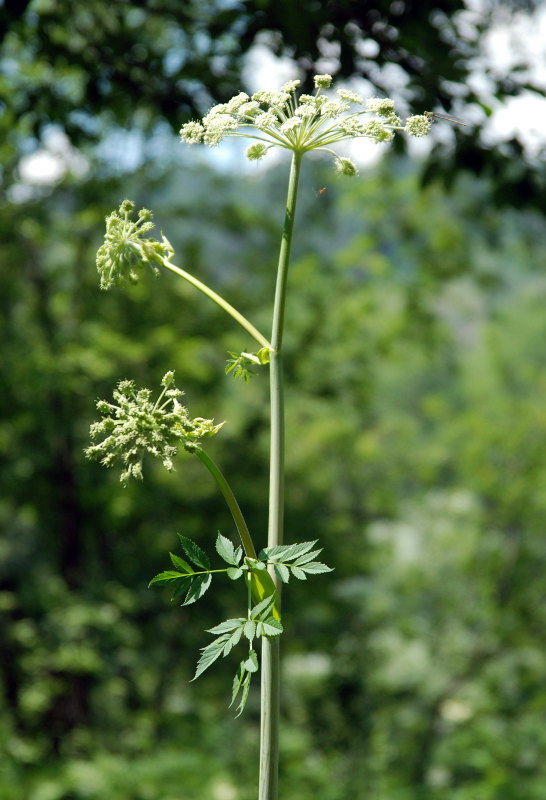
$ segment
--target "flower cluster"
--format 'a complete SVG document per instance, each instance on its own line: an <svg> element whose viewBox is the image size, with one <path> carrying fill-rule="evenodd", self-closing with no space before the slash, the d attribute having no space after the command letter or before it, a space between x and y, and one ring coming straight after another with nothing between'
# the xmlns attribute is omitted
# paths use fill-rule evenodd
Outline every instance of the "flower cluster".
<svg viewBox="0 0 546 800"><path fill-rule="evenodd" d="M136 389L132 381L126 380L119 383L113 394L115 403L99 400L96 407L102 415L102 419L92 424L90 431L92 439L105 435L102 441L87 448L85 452L90 459L99 459L104 466L111 467L121 460L125 467L120 479L125 485L130 477L142 480L142 460L146 452L162 460L164 466L169 472L174 469L172 461L180 445L191 452L199 448L199 439L214 435L224 424L214 425L213 420L198 418L191 419L186 408L180 404L179 399L183 393L174 386L174 371L166 374L162 381L163 390L155 404L151 399L151 391L147 389Z"/></svg>
<svg viewBox="0 0 546 800"><path fill-rule="evenodd" d="M226 136L240 136L258 140L247 148L246 155L250 160L259 160L273 147L277 146L302 154L311 150L324 150L334 155L338 172L347 175L356 175L356 168L349 159L340 157L329 149L329 145L355 138L364 137L378 143L391 141L395 131L404 131L413 136L424 136L431 128L431 119L426 116L409 117L404 125L395 112L393 100L385 98L371 98L364 104L359 94L339 87L335 96L323 95L320 90L331 88L332 79L331 75L316 75L314 81L316 90L315 94L295 94L300 80L293 80L284 84L279 92L259 91L250 97L243 91L227 102L214 106L201 121L187 122L180 130L181 140L189 145L201 142L214 147ZM370 114L376 115L374 119L365 119Z"/></svg>
<svg viewBox="0 0 546 800"><path fill-rule="evenodd" d="M138 279L136 268L148 265L156 276L159 272L156 265L161 263L165 260L169 261L175 253L164 235L161 242L144 236L153 229L152 214L148 209L140 209L136 222L130 218L135 207L131 201L124 200L118 211L113 212L106 219L106 233L104 242L97 252L97 268L100 275L100 285L102 289L109 289L124 282L127 277L135 283Z"/></svg>

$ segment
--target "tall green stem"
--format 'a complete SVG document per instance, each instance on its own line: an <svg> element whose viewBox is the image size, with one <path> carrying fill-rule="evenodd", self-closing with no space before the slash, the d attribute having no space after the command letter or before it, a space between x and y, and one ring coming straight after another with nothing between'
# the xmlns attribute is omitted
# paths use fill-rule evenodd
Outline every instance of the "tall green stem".
<svg viewBox="0 0 546 800"><path fill-rule="evenodd" d="M290 173L285 217L278 266L272 330L270 372L271 431L268 548L283 543L284 497L284 408L282 346L287 280L302 153L293 153ZM261 687L261 723L259 800L278 800L279 709L280 682L279 637L270 639L262 636ZM270 566L271 575L276 585L280 605L280 584Z"/></svg>
<svg viewBox="0 0 546 800"><path fill-rule="evenodd" d="M226 479L216 464L210 456L201 449L197 449L195 452L214 478L222 493L230 511L239 533L246 556L256 559L256 552L245 520L235 497Z"/></svg>

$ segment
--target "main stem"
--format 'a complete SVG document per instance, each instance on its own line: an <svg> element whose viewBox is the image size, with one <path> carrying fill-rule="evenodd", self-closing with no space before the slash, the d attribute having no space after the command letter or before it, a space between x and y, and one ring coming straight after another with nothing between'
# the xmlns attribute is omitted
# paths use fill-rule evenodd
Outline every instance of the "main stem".
<svg viewBox="0 0 546 800"><path fill-rule="evenodd" d="M270 396L271 420L269 513L268 536L268 547L280 545L283 541L284 497L284 404L282 350L287 279L302 153L293 153L290 173L285 216L278 266L272 330L270 369ZM262 638L261 685L261 722L259 800L278 800L279 709L280 681L279 637ZM270 572L276 586L280 608L281 585L271 567Z"/></svg>

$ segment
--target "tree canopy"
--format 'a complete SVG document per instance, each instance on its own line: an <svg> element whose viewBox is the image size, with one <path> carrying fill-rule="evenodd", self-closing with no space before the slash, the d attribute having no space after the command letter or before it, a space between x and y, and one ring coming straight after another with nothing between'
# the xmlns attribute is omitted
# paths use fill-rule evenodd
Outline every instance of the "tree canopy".
<svg viewBox="0 0 546 800"><path fill-rule="evenodd" d="M182 123L214 102L223 102L244 86L244 57L258 41L277 55L290 57L306 82L325 66L339 78L365 78L380 94L400 91L414 114L431 109L465 115L465 109L482 109L484 121L492 105L528 90L542 93L543 88L526 65L526 53L521 51L509 75L489 70L480 46L483 38L501 12L507 17L537 8L534 2L491 2L474 11L462 0L437 0L425 3L409 0L383 0L370 7L368 3L276 0L207 0L156 0L152 3L118 2L105 7L102 0L89 0L75 4L66 0L7 3L0 6L0 72L2 76L1 157L5 165L38 140L49 124L61 125L74 145L97 138L111 123L149 131L163 118L176 132ZM426 176L442 175L450 182L463 169L495 178L492 189L499 204L540 206L544 198L544 176L539 157L530 164L517 136L497 147L485 147L480 140L479 123L456 133L455 147L446 155L445 146L432 152ZM472 78L477 68L483 72L489 86L485 95Z"/></svg>

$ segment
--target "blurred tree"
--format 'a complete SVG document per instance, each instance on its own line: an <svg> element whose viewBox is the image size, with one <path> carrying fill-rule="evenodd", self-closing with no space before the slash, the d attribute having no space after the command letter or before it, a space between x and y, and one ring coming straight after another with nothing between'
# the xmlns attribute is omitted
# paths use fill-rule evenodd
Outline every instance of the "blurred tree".
<svg viewBox="0 0 546 800"><path fill-rule="evenodd" d="M46 126L61 125L74 145L98 138L111 123L150 132L163 119L175 130L196 111L202 112L213 102L225 101L244 85L244 56L258 43L279 56L290 56L307 83L315 72L331 71L341 78L362 77L385 94L400 92L414 113L426 109L464 112L465 108L490 106L527 90L543 94L539 76L528 66L526 52L519 53L509 76L490 69L481 48L482 39L497 19L506 20L539 7L533 0L488 1L477 12L461 0L437 0L425 3L408 0L383 0L373 3L301 1L296 5L290 0L224 0L201 0L109 3L107 10L102 0L89 0L75 5L67 0L7 1L0 5L0 98L0 161L14 165L21 152L40 139ZM499 204L543 206L545 177L538 158L530 163L517 136L500 147L484 147L479 141L479 128L455 130L455 146L447 155L445 145L432 152L427 176L442 174L452 181L462 169L495 177L491 187ZM481 80L473 80L475 70L484 74ZM486 97L482 93L485 78L488 86Z"/></svg>
<svg viewBox="0 0 546 800"><path fill-rule="evenodd" d="M508 14L537 4L493 3L468 31L463 2L399 3L226 2L80 3L5 0L0 6L0 149L4 188L16 188L0 215L0 332L4 345L0 359L0 615L0 800L159 800L179 796L182 779L187 800L222 797L251 800L254 780L246 753L254 747L256 707L250 699L248 718L217 724L229 669L186 691L205 629L234 602L228 590L197 612L165 607L165 597L145 590L179 529L203 542L231 525L200 467L183 461L172 478L150 469L144 486L123 491L82 459L95 396L107 396L121 375L153 386L168 367L176 368L192 409L228 422L215 448L255 531L264 530L266 440L261 379L245 387L223 377L224 352L249 345L212 305L167 277L100 298L92 265L106 215L125 194L158 211L158 222L176 245L177 259L217 285L259 323L272 289L267 257L277 246L273 206L283 207L284 177L274 172L234 184L232 177L184 166L169 165L162 171L153 163L121 182L91 169L83 182L67 178L53 191L11 183L20 156L32 151L51 125L63 128L76 146L98 141L115 126L152 133L165 119L174 131L193 112L225 99L242 85L243 57L256 42L294 59L305 77L325 68L370 80L379 91L390 91L388 63L400 65L413 110L478 99L466 85L480 41L500 7ZM438 169L484 172L492 182L463 178L447 194L433 182L422 191L405 161L388 161L375 173L344 187L328 176L328 191L318 199L311 185L324 185L322 174L303 176L288 342L289 447L288 526L300 538L321 538L336 562L330 590L316 597L305 585L290 586L292 615L287 621L283 779L292 798L410 800L543 800L543 620L544 416L544 245L541 219L491 208L488 197L517 206L541 202L540 166L528 163L516 139L500 149L483 150L472 131L457 134L456 147ZM519 70L491 90L499 100L536 85Z"/></svg>
<svg viewBox="0 0 546 800"><path fill-rule="evenodd" d="M487 798L540 797L545 778L540 758L543 654L541 650L544 492L544 251L542 224L535 216L487 208L488 187L471 179L447 196L438 185L419 191L417 178L404 161L391 160L364 180L332 181L319 199L311 188L325 180L308 172L303 177L287 348L288 439L287 536L321 540L337 570L320 596L303 584L288 587L282 780L296 800L315 794L323 800L373 796L381 800ZM6 343L0 362L1 569L0 798L155 800L177 795L182 780L188 800L233 794L239 800L252 800L251 748L255 747L256 702L251 698L247 718L217 722L231 665L186 690L204 634L234 602L229 589L195 609L168 608L163 595L145 589L181 530L203 544L232 525L199 464L181 459L171 477L147 465L146 482L126 490L82 457L95 396L108 396L119 376L153 386L168 368L176 369L192 411L227 420L215 454L232 481L257 538L265 528L267 442L263 382L258 376L246 386L223 376L224 352L248 346L244 336L214 306L169 275L102 296L92 266L105 215L124 193L157 210L157 223L173 241L179 263L190 263L207 282L218 283L259 324L270 297L277 238L271 203L282 196L280 171L238 180L199 168L150 167L123 181L63 183L47 199L6 206L0 221L2 279L0 334Z"/></svg>

